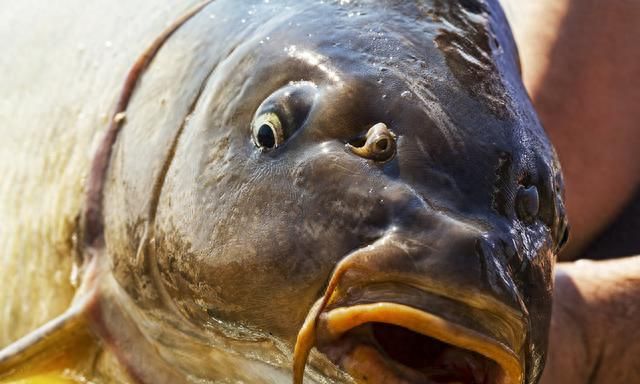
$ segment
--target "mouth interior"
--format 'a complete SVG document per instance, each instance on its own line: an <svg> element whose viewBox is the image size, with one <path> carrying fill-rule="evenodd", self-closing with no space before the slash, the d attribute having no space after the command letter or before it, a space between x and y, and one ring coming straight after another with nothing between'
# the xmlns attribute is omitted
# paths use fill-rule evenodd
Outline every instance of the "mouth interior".
<svg viewBox="0 0 640 384"><path fill-rule="evenodd" d="M430 384L487 384L502 383L500 367L497 363L475 352L458 347L397 325L375 322L360 325L346 332L336 341L320 348L329 358L348 372L359 382L375 383Z"/></svg>

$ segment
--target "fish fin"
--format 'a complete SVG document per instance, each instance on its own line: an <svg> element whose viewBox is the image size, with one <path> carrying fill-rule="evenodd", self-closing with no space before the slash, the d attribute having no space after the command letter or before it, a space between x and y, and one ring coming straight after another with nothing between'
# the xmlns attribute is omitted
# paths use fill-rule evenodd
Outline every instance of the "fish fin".
<svg viewBox="0 0 640 384"><path fill-rule="evenodd" d="M91 364L100 349L99 339L92 333L87 316L87 310L91 305L91 300L87 299L74 303L66 312L6 347L0 351L0 382L7 382L21 379L32 378L37 382L36 377L52 374L61 374L68 369L76 370L79 366L79 362L86 362Z"/></svg>
<svg viewBox="0 0 640 384"><path fill-rule="evenodd" d="M137 325L135 306L117 284L108 268L107 258L97 255L86 267L83 272L83 281L78 290L76 298L68 310L58 317L54 319L0 351L0 384L23 379L27 379L15 384L30 384L48 382L49 378L54 378L59 381L68 378L73 382L76 374L80 380L86 375L93 375L102 352L112 355L117 363L117 371L109 372L120 375L118 382L136 383L171 384L188 382L185 377L164 360L156 344L149 340Z"/></svg>

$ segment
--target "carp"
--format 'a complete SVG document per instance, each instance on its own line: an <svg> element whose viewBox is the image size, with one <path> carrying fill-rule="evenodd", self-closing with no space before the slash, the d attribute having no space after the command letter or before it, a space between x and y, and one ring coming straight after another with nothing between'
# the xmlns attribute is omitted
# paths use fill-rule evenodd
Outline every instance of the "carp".
<svg viewBox="0 0 640 384"><path fill-rule="evenodd" d="M35 329L0 352L0 379L8 380L54 372L75 380L152 383L251 382L536 384L544 365L551 307L553 265L567 232L560 166L520 80L517 51L498 1L266 1L215 0L197 4L144 2L118 5L67 0L32 13L33 22L15 27L16 20L25 20L28 4L4 5L2 35L15 35L0 63L4 121L2 204L3 278L9 286L1 301L9 313L0 319L4 343ZM45 308L28 320L37 300ZM51 48L53 54L41 55L36 48ZM28 276L41 266L44 276Z"/></svg>

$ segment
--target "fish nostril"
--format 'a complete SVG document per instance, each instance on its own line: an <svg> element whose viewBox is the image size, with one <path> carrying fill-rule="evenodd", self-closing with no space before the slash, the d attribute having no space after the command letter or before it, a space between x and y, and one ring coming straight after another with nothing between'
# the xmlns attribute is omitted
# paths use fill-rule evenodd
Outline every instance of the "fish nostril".
<svg viewBox="0 0 640 384"><path fill-rule="evenodd" d="M375 145L377 150L381 151L381 152L386 150L388 147L389 146L387 138L382 138L378 140Z"/></svg>
<svg viewBox="0 0 640 384"><path fill-rule="evenodd" d="M396 150L396 135L388 129L388 127L383 123L378 123L371 127L368 131L364 140L358 139L346 144L347 149L353 153L361 157L379 162L386 162L390 160L395 156Z"/></svg>

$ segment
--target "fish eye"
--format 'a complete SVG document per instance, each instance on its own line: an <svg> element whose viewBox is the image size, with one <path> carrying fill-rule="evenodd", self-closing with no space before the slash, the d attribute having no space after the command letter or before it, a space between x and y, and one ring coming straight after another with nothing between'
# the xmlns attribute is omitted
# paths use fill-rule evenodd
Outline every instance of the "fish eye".
<svg viewBox="0 0 640 384"><path fill-rule="evenodd" d="M540 209L540 202L539 193L537 187L532 185L533 186L520 186L517 192L515 204L516 204L516 212L519 219L526 222L531 222L537 217Z"/></svg>
<svg viewBox="0 0 640 384"><path fill-rule="evenodd" d="M291 83L277 90L264 100L257 110L251 126L251 133L253 144L264 152L277 148L294 135L306 122L318 94L318 87L311 82L301 81Z"/></svg>
<svg viewBox="0 0 640 384"><path fill-rule="evenodd" d="M276 113L268 112L257 116L252 125L252 136L254 144L261 149L266 151L278 147L284 140L284 135L282 127L282 122Z"/></svg>

